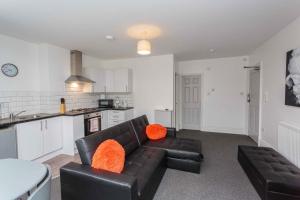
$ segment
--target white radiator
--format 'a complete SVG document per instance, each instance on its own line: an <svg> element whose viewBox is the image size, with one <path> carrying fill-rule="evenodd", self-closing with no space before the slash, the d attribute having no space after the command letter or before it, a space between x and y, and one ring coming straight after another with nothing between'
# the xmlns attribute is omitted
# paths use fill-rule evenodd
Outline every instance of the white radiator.
<svg viewBox="0 0 300 200"><path fill-rule="evenodd" d="M300 167L300 128L290 124L284 122L280 122L278 128L278 151L284 156L291 162L297 166Z"/></svg>

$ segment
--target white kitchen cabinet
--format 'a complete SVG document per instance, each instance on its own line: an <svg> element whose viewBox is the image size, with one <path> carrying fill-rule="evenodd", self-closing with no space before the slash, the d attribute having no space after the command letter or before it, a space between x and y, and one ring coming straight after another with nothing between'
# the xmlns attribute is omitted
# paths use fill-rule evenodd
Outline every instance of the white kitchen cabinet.
<svg viewBox="0 0 300 200"><path fill-rule="evenodd" d="M94 92L103 92L114 93L112 92L121 93L128 93L132 92L132 70L130 69L125 68L117 69L111 69L91 68L84 68L84 75L88 78L96 82L95 84L94 82Z"/></svg>
<svg viewBox="0 0 300 200"><path fill-rule="evenodd" d="M44 138L43 136L44 142L44 150L43 154L47 154L62 148L62 119L58 117L56 118L49 118L44 120L45 125L44 128Z"/></svg>
<svg viewBox="0 0 300 200"><path fill-rule="evenodd" d="M133 109L128 109L130 110L109 110L108 113L108 127L111 127L119 124L132 119L133 117Z"/></svg>
<svg viewBox="0 0 300 200"><path fill-rule="evenodd" d="M107 129L109 125L108 124L108 111L101 111L101 130Z"/></svg>
<svg viewBox="0 0 300 200"><path fill-rule="evenodd" d="M46 91L65 92L65 85L64 81L69 75L69 68L65 67L70 65L70 50L48 44L43 43L39 45L38 52L39 75L40 80L39 85L41 91Z"/></svg>
<svg viewBox="0 0 300 200"><path fill-rule="evenodd" d="M94 92L105 92L106 84L106 78L105 80L106 75L106 71L100 68L96 68L86 67L88 68L83 68L83 72L86 77L96 82L93 84L93 88Z"/></svg>
<svg viewBox="0 0 300 200"><path fill-rule="evenodd" d="M63 119L63 153L69 155L73 155L77 152L76 147L75 141L80 138L84 137L84 117L83 115L80 115L76 116L64 116Z"/></svg>
<svg viewBox="0 0 300 200"><path fill-rule="evenodd" d="M84 116L82 115L77 116L71 117L73 118L73 122L74 138L74 142L79 139L84 137Z"/></svg>
<svg viewBox="0 0 300 200"><path fill-rule="evenodd" d="M105 92L114 92L114 70L105 70Z"/></svg>
<svg viewBox="0 0 300 200"><path fill-rule="evenodd" d="M17 132L18 154L18 158L26 160L33 160L55 151L62 148L62 120L59 116L55 118L50 118L46 119L23 123L17 125Z"/></svg>
<svg viewBox="0 0 300 200"><path fill-rule="evenodd" d="M133 70L124 68L125 69L115 69L114 72L114 92L121 92L123 93L132 92L132 71Z"/></svg>
<svg viewBox="0 0 300 200"><path fill-rule="evenodd" d="M34 122L30 122L19 124L17 126L17 139L18 153L18 157L19 159L28 160L33 160L43 155L43 136L42 131L44 126L43 121L32 121Z"/></svg>
<svg viewBox="0 0 300 200"><path fill-rule="evenodd" d="M106 87L106 92L126 93L132 92L132 69L122 68L120 69L110 69L106 70L105 77L106 81L105 85L106 83L105 89Z"/></svg>

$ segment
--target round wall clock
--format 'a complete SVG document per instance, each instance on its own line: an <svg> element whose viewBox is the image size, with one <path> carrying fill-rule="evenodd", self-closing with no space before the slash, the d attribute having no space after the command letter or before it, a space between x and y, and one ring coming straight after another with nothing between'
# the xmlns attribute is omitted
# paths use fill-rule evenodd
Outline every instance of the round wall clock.
<svg viewBox="0 0 300 200"><path fill-rule="evenodd" d="M16 65L9 63L5 63L7 64L2 65L1 70L3 74L9 77L14 77L18 75L18 69Z"/></svg>

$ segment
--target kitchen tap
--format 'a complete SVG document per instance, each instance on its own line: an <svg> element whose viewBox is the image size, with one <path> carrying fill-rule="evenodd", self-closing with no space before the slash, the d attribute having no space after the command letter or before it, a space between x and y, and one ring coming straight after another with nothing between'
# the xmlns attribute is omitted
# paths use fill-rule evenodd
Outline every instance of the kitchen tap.
<svg viewBox="0 0 300 200"><path fill-rule="evenodd" d="M26 110L22 110L24 111L21 111L15 114L13 113L14 112L10 113L10 120L13 120L14 119L21 114L25 112L26 112Z"/></svg>

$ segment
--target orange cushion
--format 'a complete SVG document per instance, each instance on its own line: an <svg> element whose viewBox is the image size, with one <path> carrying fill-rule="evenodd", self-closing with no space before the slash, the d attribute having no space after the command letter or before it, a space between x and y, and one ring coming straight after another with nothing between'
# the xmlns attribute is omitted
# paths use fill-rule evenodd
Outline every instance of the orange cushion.
<svg viewBox="0 0 300 200"><path fill-rule="evenodd" d="M92 160L92 165L91 165L93 168L105 170L117 173L121 173L124 167L125 159L125 151L123 147L117 141L110 139L108 139L101 143L94 154Z"/></svg>
<svg viewBox="0 0 300 200"><path fill-rule="evenodd" d="M166 128L163 126L159 124L151 124L146 127L146 133L147 137L151 140L156 140L161 139L166 137L167 132L167 128Z"/></svg>

